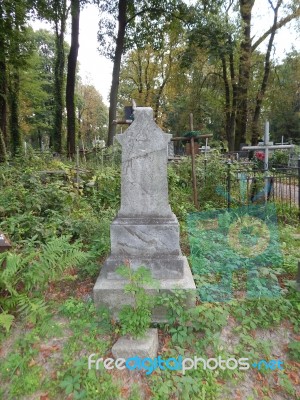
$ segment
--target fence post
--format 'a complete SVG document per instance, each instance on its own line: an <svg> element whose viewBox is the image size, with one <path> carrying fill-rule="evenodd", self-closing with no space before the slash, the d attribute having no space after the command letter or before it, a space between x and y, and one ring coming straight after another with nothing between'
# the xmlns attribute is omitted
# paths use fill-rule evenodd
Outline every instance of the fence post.
<svg viewBox="0 0 300 400"><path fill-rule="evenodd" d="M231 207L231 162L230 158L227 162L227 208L230 209Z"/></svg>
<svg viewBox="0 0 300 400"><path fill-rule="evenodd" d="M298 267L296 279L296 290L300 292L300 260L298 263Z"/></svg>
<svg viewBox="0 0 300 400"><path fill-rule="evenodd" d="M192 169L192 175L193 193L194 204L197 209L198 209L198 203L197 184L196 175L195 156L195 148L194 137L191 137L190 143L191 145L191 151Z"/></svg>

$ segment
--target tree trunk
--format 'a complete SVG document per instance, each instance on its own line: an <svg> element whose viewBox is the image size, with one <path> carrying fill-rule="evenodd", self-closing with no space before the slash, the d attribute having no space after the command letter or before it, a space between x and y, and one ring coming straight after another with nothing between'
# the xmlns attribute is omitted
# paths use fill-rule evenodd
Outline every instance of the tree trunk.
<svg viewBox="0 0 300 400"><path fill-rule="evenodd" d="M276 32L276 27L278 19L278 10L282 4L282 0L278 0L276 8L273 8L274 14L274 19L273 26L274 28L271 33L269 40L267 51L265 57L265 61L264 74L260 90L257 94L256 99L256 105L253 118L252 125L252 130L251 145L257 145L259 136L259 119L262 105L264 97L266 92L271 66L270 57L271 59L271 52Z"/></svg>
<svg viewBox="0 0 300 400"><path fill-rule="evenodd" d="M10 106L10 130L11 134L12 154L15 155L22 146L21 132L19 126L19 88L20 84L19 79L19 72L20 71L16 70L12 73L9 90Z"/></svg>
<svg viewBox="0 0 300 400"><path fill-rule="evenodd" d="M229 68L230 74L228 77L228 71L226 58L224 53L221 55L222 67L222 74L224 83L225 97L225 125L226 139L227 137L229 151L233 151L235 142L235 124L236 112L237 94L236 96L237 86L235 80L235 76L234 59L232 51L230 51L229 56ZM231 39L229 36L229 43L231 43Z"/></svg>
<svg viewBox="0 0 300 400"><path fill-rule="evenodd" d="M160 85L156 98L154 110L154 119L158 124L158 116L160 104L160 101L164 88L166 82L165 81L161 84L163 85Z"/></svg>
<svg viewBox="0 0 300 400"><path fill-rule="evenodd" d="M54 121L53 140L52 145L55 152L61 153L62 149L62 126L63 122L64 100L64 70L65 62L64 39L65 31L67 15L66 4L66 0L64 0L62 12L60 16L60 20L56 20L56 57L55 61L54 96L55 108L54 117Z"/></svg>
<svg viewBox="0 0 300 400"><path fill-rule="evenodd" d="M70 52L68 58L67 84L66 89L66 97L67 119L67 152L68 156L73 157L75 153L75 132L76 126L75 103L74 99L76 78L76 67L78 54L79 42L79 31L80 9L80 4L79 0L71 0L72 26L71 43Z"/></svg>
<svg viewBox="0 0 300 400"><path fill-rule="evenodd" d="M116 126L113 122L116 118L117 101L119 84L119 80L121 61L122 55L124 48L124 43L126 24L126 16L127 4L128 0L119 0L118 9L118 30L114 60L112 79L112 83L110 93L109 121L107 146L113 145L113 141L116 131Z"/></svg>
<svg viewBox="0 0 300 400"><path fill-rule="evenodd" d="M234 150L235 137L236 125L237 100L237 86L235 72L234 61L234 57L233 52L231 47L229 58L230 72L231 85L232 91L231 111L230 120L230 133L229 135L231 140L229 144L229 150L232 151ZM229 37L229 41L231 45L231 37Z"/></svg>
<svg viewBox="0 0 300 400"><path fill-rule="evenodd" d="M222 73L224 85L225 95L225 130L227 141L228 141L229 151L232 151L231 146L232 142L232 138L233 140L235 139L231 137L231 130L230 126L231 122L231 111L230 90L228 77L227 70L226 59L224 54L223 53L221 57L222 65Z"/></svg>
<svg viewBox="0 0 300 400"><path fill-rule="evenodd" d="M245 143L246 139L248 112L248 89L250 77L251 61L252 50L251 47L251 22L252 10L255 0L239 0L241 17L242 17L243 29L243 38L241 44L241 53L239 63L239 78L237 94L237 110L236 123L235 146L235 150L240 150L240 144Z"/></svg>
<svg viewBox="0 0 300 400"><path fill-rule="evenodd" d="M5 160L6 153L5 149L7 144L7 88L6 65L5 48L4 19L3 10L0 3L0 132L1 136L0 145L0 162Z"/></svg>

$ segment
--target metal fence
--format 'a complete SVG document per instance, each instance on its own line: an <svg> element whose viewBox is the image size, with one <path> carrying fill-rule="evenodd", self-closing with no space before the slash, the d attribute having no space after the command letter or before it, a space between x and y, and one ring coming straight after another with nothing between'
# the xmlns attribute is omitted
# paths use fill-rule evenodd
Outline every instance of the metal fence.
<svg viewBox="0 0 300 400"><path fill-rule="evenodd" d="M299 220L300 218L300 158L296 167L272 168L269 172L263 172L258 170L246 168L233 169L231 161L227 162L227 170L224 185L226 189L226 196L224 196L227 208L232 208L236 204L248 205L265 202L276 202L281 205L285 206L286 209L293 210L298 209Z"/></svg>

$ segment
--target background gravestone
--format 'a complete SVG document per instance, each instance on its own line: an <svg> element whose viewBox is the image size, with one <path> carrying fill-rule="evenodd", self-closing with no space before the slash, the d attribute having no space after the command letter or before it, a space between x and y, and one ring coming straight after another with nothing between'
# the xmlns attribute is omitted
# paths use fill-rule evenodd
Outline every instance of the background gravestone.
<svg viewBox="0 0 300 400"><path fill-rule="evenodd" d="M108 307L116 314L124 304L129 304L128 296L124 294L123 288L125 282L123 278L115 272L116 268L128 262L133 269L143 266L150 268L153 278L159 280L161 291L179 289L196 289L189 265L186 258L182 255L179 243L179 225L176 217L172 212L168 200L167 161L168 155L167 150L171 135L163 132L155 123L153 119L153 110L149 108L136 108L134 112L134 121L124 134L117 135L116 138L122 146L121 206L117 216L111 225L110 233L111 239L111 253L102 268L98 279L94 287L94 299L96 306L102 305ZM164 318L158 308L153 314L153 321L159 321ZM194 301L194 296L190 296L190 306Z"/></svg>

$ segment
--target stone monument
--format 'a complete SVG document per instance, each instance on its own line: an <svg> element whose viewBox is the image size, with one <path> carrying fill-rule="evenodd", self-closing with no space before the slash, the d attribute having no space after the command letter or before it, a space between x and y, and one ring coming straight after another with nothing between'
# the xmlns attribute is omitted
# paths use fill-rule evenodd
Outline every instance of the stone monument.
<svg viewBox="0 0 300 400"><path fill-rule="evenodd" d="M125 133L117 135L116 138L122 147L121 200L121 207L110 228L111 246L111 253L102 268L94 288L94 299L96 306L106 306L116 315L123 305L130 303L123 290L125 282L123 278L115 272L116 268L128 262L133 270L143 265L151 270L153 278L159 281L160 291L168 291L176 289L183 289L196 290L195 285L187 259L182 254L179 242L179 225L176 217L172 212L168 200L167 164L168 154L168 144L171 138L171 134L165 134L154 122L152 108L139 107L134 110L134 121ZM164 320L163 311L156 309L153 314L153 321L158 322ZM191 294L188 306L192 306L195 301L195 295Z"/></svg>

